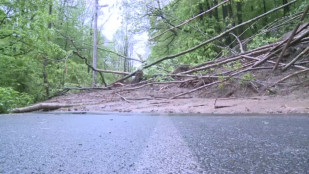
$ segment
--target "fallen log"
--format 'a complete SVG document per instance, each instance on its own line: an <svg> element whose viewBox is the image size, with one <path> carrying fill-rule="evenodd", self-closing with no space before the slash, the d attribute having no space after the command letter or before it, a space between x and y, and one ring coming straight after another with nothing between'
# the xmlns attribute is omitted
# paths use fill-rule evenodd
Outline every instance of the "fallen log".
<svg viewBox="0 0 309 174"><path fill-rule="evenodd" d="M37 104L30 106L20 108L16 108L11 111L13 113L20 113L31 112L40 110L47 111L54 110L66 107L70 107L75 106L77 105L67 104L45 103L39 103L41 104Z"/></svg>
<svg viewBox="0 0 309 174"><path fill-rule="evenodd" d="M113 88L109 87L65 87L61 89L74 90L110 90Z"/></svg>
<svg viewBox="0 0 309 174"><path fill-rule="evenodd" d="M204 88L211 86L216 84L221 83L227 80L226 78L226 80L218 81L213 82L199 87L191 90L190 91L181 93L170 98L170 99L174 99L184 95L189 94Z"/></svg>
<svg viewBox="0 0 309 174"><path fill-rule="evenodd" d="M120 89L120 90L116 92L119 92L134 90L139 89L144 87L147 86L158 84L170 84L179 83L183 83L188 82L193 80L195 79L187 79L189 80L179 81L173 81L161 82L157 82L147 83L143 85L131 88Z"/></svg>
<svg viewBox="0 0 309 174"><path fill-rule="evenodd" d="M182 72L179 74L187 74L192 73L198 71L204 70L218 66L234 61L238 60L242 58L242 56L237 56L239 57L236 57L229 59L222 60L221 62L216 62L212 64L198 68L189 70L189 71Z"/></svg>
<svg viewBox="0 0 309 174"><path fill-rule="evenodd" d="M190 69L194 69L206 66L207 65L208 65L221 62L222 61L228 59L230 59L244 55L252 56L257 55L258 55L268 52L274 47L281 43L282 42L278 42L274 43L262 46L258 48L252 49L254 50L247 51L243 53L236 55L228 57L226 57L218 59L212 61L208 61L204 63L200 64L190 68Z"/></svg>
<svg viewBox="0 0 309 174"><path fill-rule="evenodd" d="M256 60L260 60L260 59L253 57L249 56L245 56L245 55L242 57L249 59ZM307 67L302 66L298 65L294 65L295 68L302 69L307 69ZM272 64L273 64L277 63L275 61L267 60L265 61ZM280 66L285 66L288 64L283 63L279 63ZM254 68L256 67L255 64L251 67Z"/></svg>

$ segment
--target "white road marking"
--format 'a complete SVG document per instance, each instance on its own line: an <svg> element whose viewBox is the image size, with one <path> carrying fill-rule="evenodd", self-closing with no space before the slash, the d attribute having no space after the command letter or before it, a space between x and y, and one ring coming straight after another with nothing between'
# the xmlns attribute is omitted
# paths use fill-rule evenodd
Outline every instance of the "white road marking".
<svg viewBox="0 0 309 174"><path fill-rule="evenodd" d="M155 128L148 141L139 159L132 168L131 173L144 174L183 174L181 173L190 174L205 173L197 161L197 159L194 155L190 150L187 144L171 121L169 117L160 117Z"/></svg>

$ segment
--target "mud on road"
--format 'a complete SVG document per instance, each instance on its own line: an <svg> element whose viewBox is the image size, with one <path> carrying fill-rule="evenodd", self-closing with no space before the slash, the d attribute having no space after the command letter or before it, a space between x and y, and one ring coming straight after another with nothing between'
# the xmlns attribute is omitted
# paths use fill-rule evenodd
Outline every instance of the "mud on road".
<svg viewBox="0 0 309 174"><path fill-rule="evenodd" d="M154 113L176 113L227 114L282 114L309 113L309 99L307 96L306 90L293 92L288 95L265 96L248 96L247 91L243 96L239 95L226 97L223 94L227 91L218 91L223 95L219 95L217 90L217 96L205 95L204 92L210 93L207 91L202 91L181 97L183 98L171 99L169 98L181 92L189 91L191 89L185 88L180 88L176 85L154 85L135 90L123 91L119 88L115 90L104 90L86 91L68 94L63 96L56 97L44 102L51 103L73 104L74 106L57 110L60 111L88 111L121 112Z"/></svg>

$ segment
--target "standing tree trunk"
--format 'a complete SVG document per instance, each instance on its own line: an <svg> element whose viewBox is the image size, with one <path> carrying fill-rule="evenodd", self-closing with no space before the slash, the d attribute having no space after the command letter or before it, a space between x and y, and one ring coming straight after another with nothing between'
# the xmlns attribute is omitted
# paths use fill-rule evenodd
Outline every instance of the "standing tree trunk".
<svg viewBox="0 0 309 174"><path fill-rule="evenodd" d="M43 80L44 84L45 92L47 99L49 96L49 89L48 78L47 69L48 61L46 57L44 55L43 62Z"/></svg>
<svg viewBox="0 0 309 174"><path fill-rule="evenodd" d="M95 4L94 21L94 25L93 42L93 67L96 68L97 68L97 28L98 12L98 0L95 0ZM93 85L91 86L96 87L97 82L96 79L96 71L93 71Z"/></svg>
<svg viewBox="0 0 309 174"><path fill-rule="evenodd" d="M124 41L124 57L125 55L124 62L124 72L127 72L128 66L128 61L126 57L128 57L128 48L129 44L128 46L128 41L127 30L126 33Z"/></svg>
<svg viewBox="0 0 309 174"><path fill-rule="evenodd" d="M222 16L224 23L226 18L228 15L228 11L227 6L228 5L224 4L222 6Z"/></svg>
<svg viewBox="0 0 309 174"><path fill-rule="evenodd" d="M219 19L218 8L214 9L214 10L213 14L216 20L219 21ZM218 4L218 0L213 0L213 6L216 6Z"/></svg>
<svg viewBox="0 0 309 174"><path fill-rule="evenodd" d="M209 10L211 8L210 5L209 1L207 0L206 1L206 9ZM210 12L209 15L211 18L213 16L212 12Z"/></svg>
<svg viewBox="0 0 309 174"><path fill-rule="evenodd" d="M93 40L92 42L93 36L93 26L94 16L92 16L91 19L90 25L89 36L90 36L89 39L90 37L89 41L89 45L92 45ZM92 57L92 52L90 48L89 51L89 57ZM91 69L88 65L87 71L89 75L89 72L90 74ZM90 63L90 60L89 61Z"/></svg>
<svg viewBox="0 0 309 174"><path fill-rule="evenodd" d="M232 5L232 1L230 1L227 6L228 8L229 19L232 21L232 26L235 26L235 23L233 10Z"/></svg>
<svg viewBox="0 0 309 174"><path fill-rule="evenodd" d="M267 11L266 0L263 0L263 8L265 14ZM264 19L264 25L267 25L268 23L268 19L267 15Z"/></svg>
<svg viewBox="0 0 309 174"><path fill-rule="evenodd" d="M48 60L46 56L43 56L43 81L46 95L47 99L50 95L49 89L48 74L47 72ZM51 3L49 6L49 13L50 17L52 14L52 10L53 6ZM50 21L48 24L48 29L51 29L52 25L52 24Z"/></svg>
<svg viewBox="0 0 309 174"><path fill-rule="evenodd" d="M223 23L225 24L225 28L227 28L228 25L225 23L227 22L226 19L228 16L228 5L224 4L222 6L222 11ZM231 43L231 39L230 35L227 35L226 37L225 35L226 41L225 43L228 45Z"/></svg>
<svg viewBox="0 0 309 174"><path fill-rule="evenodd" d="M242 15L242 2L241 1L237 1L236 4L237 12L237 16L238 24L241 24L243 22ZM238 33L239 34L241 34L243 31L243 26L241 26L240 28L239 26Z"/></svg>
<svg viewBox="0 0 309 174"><path fill-rule="evenodd" d="M199 6L199 13L202 13L204 11L203 6L203 4L199 4L198 8ZM203 16L204 15L200 16L200 20L203 21Z"/></svg>
<svg viewBox="0 0 309 174"><path fill-rule="evenodd" d="M218 33L222 32L221 31L221 29L219 21L220 21L219 18L218 8L216 8L215 10L214 8L213 15L215 18L217 22L216 27L215 27ZM218 0L213 0L213 6L216 6L218 4Z"/></svg>
<svg viewBox="0 0 309 174"><path fill-rule="evenodd" d="M289 11L289 6L286 6L283 8L284 12L283 10L283 15L286 16ZM288 3L288 0L282 0L282 3L283 5Z"/></svg>

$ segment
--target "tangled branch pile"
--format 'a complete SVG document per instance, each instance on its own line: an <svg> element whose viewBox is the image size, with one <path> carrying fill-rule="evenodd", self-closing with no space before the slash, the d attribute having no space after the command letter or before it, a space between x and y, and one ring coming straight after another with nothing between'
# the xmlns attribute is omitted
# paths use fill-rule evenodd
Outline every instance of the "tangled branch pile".
<svg viewBox="0 0 309 174"><path fill-rule="evenodd" d="M244 42L241 42L236 35L234 35L239 43L241 53L230 57L224 57L192 67L186 66L181 66L171 74L166 75L178 81L161 82L143 83L136 84L138 87L122 89L123 90L132 90L155 84L161 84L180 83L180 87L193 87L192 90L173 96L172 98L176 98L184 95L189 94L208 87L222 85L234 81L240 81L250 87L257 93L269 92L271 87L275 86L292 77L309 72L309 63L308 59L309 47L309 23L299 23L293 31L283 36L283 40L275 43L269 44L249 51L243 52L243 46ZM261 81L252 75L260 70L268 70L267 73L274 73L279 74L291 68L291 71L274 82L270 83ZM213 41L228 33L243 24L241 24L229 30L224 32L220 35L209 40L191 49L175 55L165 57L149 65L144 66L143 69L147 68L167 59L170 59L194 50L203 45ZM295 16L290 18L289 21L298 20L297 17L302 21L308 13L309 5L305 11ZM137 72L134 72L117 81L110 86L112 86L134 75ZM251 22L265 15L265 14L257 17L253 20Z"/></svg>
<svg viewBox="0 0 309 174"><path fill-rule="evenodd" d="M232 81L240 81L245 82L245 84L253 89L258 93L266 92L271 87L276 85L292 77L309 71L309 61L307 60L309 51L308 43L309 43L308 33L309 34L308 23L295 30L295 34L291 34L288 38L282 41L267 45L233 56L203 63L194 67L180 66L174 73L166 75L172 77L178 81L160 82L154 82L148 83L142 82L134 85L134 88L124 88L121 90L133 90L141 88L145 86L157 84L162 84L179 83L181 87L193 87L193 89L187 92L181 93L172 97L175 98L198 91L205 88L226 83ZM251 74L253 74L259 70L267 70L271 73L280 73L289 69L293 69L287 75L275 82L269 84L254 78Z"/></svg>

